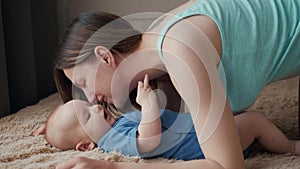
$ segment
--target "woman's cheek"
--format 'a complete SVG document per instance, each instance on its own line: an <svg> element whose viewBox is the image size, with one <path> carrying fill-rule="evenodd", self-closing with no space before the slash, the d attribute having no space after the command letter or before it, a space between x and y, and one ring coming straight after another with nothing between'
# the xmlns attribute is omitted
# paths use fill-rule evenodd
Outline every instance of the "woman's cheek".
<svg viewBox="0 0 300 169"><path fill-rule="evenodd" d="M125 106L126 100L129 98L118 96L120 97L113 97L113 100L112 101L114 105L118 108L123 108Z"/></svg>

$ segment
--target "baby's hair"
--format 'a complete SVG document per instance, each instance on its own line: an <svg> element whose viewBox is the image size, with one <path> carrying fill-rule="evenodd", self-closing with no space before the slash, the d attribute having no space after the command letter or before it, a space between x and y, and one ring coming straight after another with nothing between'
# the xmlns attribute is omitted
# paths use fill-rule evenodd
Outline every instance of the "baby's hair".
<svg viewBox="0 0 300 169"><path fill-rule="evenodd" d="M48 117L45 126L45 138L47 142L51 147L55 147L61 150L68 150L75 149L75 145L76 146L73 138L65 137L65 136L70 134L68 133L64 134L63 138L55 136L57 135L53 133L57 132L56 131L52 129L57 127L54 124L53 126L53 121L55 121L58 119L54 117L58 113L65 113L63 112L59 112L60 110L58 109L62 109L62 105L59 105ZM64 140L61 140L62 139Z"/></svg>
<svg viewBox="0 0 300 169"><path fill-rule="evenodd" d="M50 120L50 119L53 115L58 109L60 106L59 106L55 108L50 114L47 118L45 125L45 135L44 135L47 142L50 146L51 148L52 146L49 141L49 137L47 132L48 128L47 130L48 127L48 124Z"/></svg>
<svg viewBox="0 0 300 169"><path fill-rule="evenodd" d="M61 105L59 106L55 109L55 110L51 112L49 116L47 118L45 126L45 138L48 144L52 147L54 146L52 145L51 144L51 139L49 135L49 133L47 133L49 125L49 121L53 120L51 119L53 115L57 112ZM106 103L102 103L102 106L104 106L112 116L113 118L118 119L123 113L117 110L117 108L113 105L107 105Z"/></svg>

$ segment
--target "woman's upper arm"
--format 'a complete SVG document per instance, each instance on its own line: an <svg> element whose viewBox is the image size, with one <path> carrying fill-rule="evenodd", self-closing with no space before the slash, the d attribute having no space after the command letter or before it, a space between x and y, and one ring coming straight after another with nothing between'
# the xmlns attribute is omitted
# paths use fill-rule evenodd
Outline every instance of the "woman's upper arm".
<svg viewBox="0 0 300 169"><path fill-rule="evenodd" d="M243 168L244 166L242 151L239 141L237 129L234 121L233 116L226 98L225 91L217 70L217 66L219 62L218 52L217 52L207 36L197 27L185 21L180 21L169 30L163 43L163 54L165 65L175 87L186 103L191 113L199 142L206 158L220 164L225 168Z"/></svg>

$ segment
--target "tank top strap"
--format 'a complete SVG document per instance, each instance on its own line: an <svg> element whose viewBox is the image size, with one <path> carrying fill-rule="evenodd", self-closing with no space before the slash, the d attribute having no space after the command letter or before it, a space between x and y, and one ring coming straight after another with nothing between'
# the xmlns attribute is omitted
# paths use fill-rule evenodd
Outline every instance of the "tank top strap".
<svg viewBox="0 0 300 169"><path fill-rule="evenodd" d="M163 41L167 32L170 28L173 25L180 20L182 19L176 16L173 16L163 28L159 34L157 41L157 42L156 46L160 57L161 61L164 62L163 54L162 53L162 49Z"/></svg>

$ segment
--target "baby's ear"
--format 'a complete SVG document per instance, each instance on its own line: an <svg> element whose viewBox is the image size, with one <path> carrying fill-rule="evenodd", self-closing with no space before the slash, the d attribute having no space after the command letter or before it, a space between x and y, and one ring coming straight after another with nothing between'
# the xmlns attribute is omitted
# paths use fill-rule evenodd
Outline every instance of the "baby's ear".
<svg viewBox="0 0 300 169"><path fill-rule="evenodd" d="M95 143L94 142L80 141L76 146L76 150L79 151L87 151L91 150L95 148Z"/></svg>

